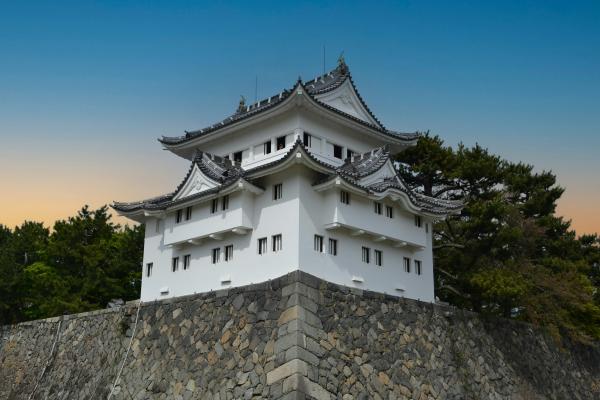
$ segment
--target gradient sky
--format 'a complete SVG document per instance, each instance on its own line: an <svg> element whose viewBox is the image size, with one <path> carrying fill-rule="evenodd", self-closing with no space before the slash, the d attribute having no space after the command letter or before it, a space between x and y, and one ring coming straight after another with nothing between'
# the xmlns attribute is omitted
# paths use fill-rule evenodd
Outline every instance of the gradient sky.
<svg viewBox="0 0 600 400"><path fill-rule="evenodd" d="M578 234L600 231L600 1L474 1L328 2L246 2L209 3L176 1L112 2L0 2L0 223L13 226L27 219L47 222L73 215L84 203L96 207L115 200L128 201L172 191L186 173L188 162L163 150L155 138L203 127L234 112L241 93L253 101L256 76L259 99L291 86L300 74L307 81L323 71L322 47L326 45L326 67L331 69L342 49L362 96L386 126L402 131L431 130L453 145L478 143L511 160L533 163L537 170L552 170L566 190L557 212L572 220Z"/></svg>

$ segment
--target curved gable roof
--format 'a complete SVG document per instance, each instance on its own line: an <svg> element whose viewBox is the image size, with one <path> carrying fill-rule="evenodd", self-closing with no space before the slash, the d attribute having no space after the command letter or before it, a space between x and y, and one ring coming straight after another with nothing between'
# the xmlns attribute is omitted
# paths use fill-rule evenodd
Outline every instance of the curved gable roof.
<svg viewBox="0 0 600 400"><path fill-rule="evenodd" d="M345 63L340 63L333 71L304 83L300 78L292 89L285 89L280 93L247 106L242 103L236 112L220 122L198 130L186 131L184 135L173 137L164 136L158 140L168 148L186 143L194 139L213 133L247 119L253 117L284 103L299 86L303 88L310 98L319 106L376 131L390 138L410 142L415 141L419 136L418 132L410 133L404 133L386 129L372 112L364 101L355 85L348 68ZM361 105L377 124L365 121L319 100L317 96L336 90L348 79Z"/></svg>

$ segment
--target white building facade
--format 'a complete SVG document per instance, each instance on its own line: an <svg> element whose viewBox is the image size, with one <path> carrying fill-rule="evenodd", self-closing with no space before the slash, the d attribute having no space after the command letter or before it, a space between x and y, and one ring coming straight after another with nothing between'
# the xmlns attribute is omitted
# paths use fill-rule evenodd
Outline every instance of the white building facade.
<svg viewBox="0 0 600 400"><path fill-rule="evenodd" d="M416 143L418 135L389 131L377 120L359 95L343 59L334 70L309 82L298 81L293 88L248 106L242 100L235 114L212 126L177 137L164 137L160 140L164 148L191 161L188 173L173 193L137 202L112 204L118 213L145 225L145 235L141 300L146 301L222 289L266 281L296 270L301 270L334 283L427 301L434 301L432 245L432 221L461 210L461 203L430 198L412 191L398 175L391 158L395 154Z"/></svg>

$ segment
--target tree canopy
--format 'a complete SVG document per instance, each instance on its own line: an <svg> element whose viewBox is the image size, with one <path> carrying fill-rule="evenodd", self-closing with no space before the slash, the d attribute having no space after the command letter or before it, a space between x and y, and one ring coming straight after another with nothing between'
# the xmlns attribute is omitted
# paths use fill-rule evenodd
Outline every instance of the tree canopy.
<svg viewBox="0 0 600 400"><path fill-rule="evenodd" d="M73 217L55 222L52 232L41 223L27 221L13 230L0 225L0 324L4 324L102 308L112 299L118 298L130 300L139 298L144 231L142 226L124 227L112 223L106 206L92 211L86 205Z"/></svg>
<svg viewBox="0 0 600 400"><path fill-rule="evenodd" d="M483 313L518 319L546 327L556 337L566 334L583 341L600 338L600 239L596 234L578 237L570 227L570 222L555 214L556 204L565 190L557 185L555 175L549 171L535 172L533 165L509 162L477 145L470 147L460 144L454 149L447 145L438 137L427 133L421 137L417 145L398 155L400 173L409 185L422 193L438 198L463 199L465 206L461 214L436 223L434 227L434 262L437 297L454 305Z"/></svg>

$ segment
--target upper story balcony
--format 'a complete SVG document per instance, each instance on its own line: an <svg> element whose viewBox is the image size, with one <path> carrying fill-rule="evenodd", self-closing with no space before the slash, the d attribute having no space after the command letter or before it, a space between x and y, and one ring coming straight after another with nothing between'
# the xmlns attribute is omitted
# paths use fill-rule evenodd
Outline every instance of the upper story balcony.
<svg viewBox="0 0 600 400"><path fill-rule="evenodd" d="M181 220L177 223L177 213L173 212L166 217L164 233L164 245L179 245L187 243L193 243L207 238L219 240L227 233L244 234L253 229L254 196L248 192L237 192L192 207L190 219L186 219L186 208L182 210Z"/></svg>
<svg viewBox="0 0 600 400"><path fill-rule="evenodd" d="M325 203L329 206L324 207L325 218L324 223L326 230L341 229L348 230L350 234L355 236L368 235L375 241L392 241L399 247L408 246L418 249L426 248L427 242L427 230L426 221L416 220L414 215L391 203L378 203L380 213L378 213L374 202L354 195L349 205L340 202L339 191L332 191L327 194ZM390 212L386 207L392 208Z"/></svg>

